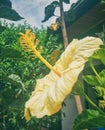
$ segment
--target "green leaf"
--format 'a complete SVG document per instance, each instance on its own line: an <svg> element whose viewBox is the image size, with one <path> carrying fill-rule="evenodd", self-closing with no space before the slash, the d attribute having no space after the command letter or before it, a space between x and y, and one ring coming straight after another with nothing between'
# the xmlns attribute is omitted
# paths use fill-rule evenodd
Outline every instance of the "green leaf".
<svg viewBox="0 0 105 130"><path fill-rule="evenodd" d="M17 83L21 85L24 90L25 90L25 88L23 82L22 83L21 79L18 75L12 74L7 77L11 80L12 80Z"/></svg>
<svg viewBox="0 0 105 130"><path fill-rule="evenodd" d="M85 81L86 82L91 85L93 86L97 86L100 85L100 84L97 77L92 75L85 75L87 76L83 76L83 78Z"/></svg>
<svg viewBox="0 0 105 130"><path fill-rule="evenodd" d="M105 99L105 88L104 87L96 86L95 88L97 96L100 97L102 97L105 101L104 97Z"/></svg>
<svg viewBox="0 0 105 130"><path fill-rule="evenodd" d="M74 122L74 124L72 130L82 130L88 128L94 128L105 127L105 115L100 114L99 111L93 110L88 109L88 110L83 111L80 115L78 115Z"/></svg>
<svg viewBox="0 0 105 130"><path fill-rule="evenodd" d="M72 90L72 94L77 95L78 95L84 96L84 88L83 84L78 81L75 85Z"/></svg>
<svg viewBox="0 0 105 130"><path fill-rule="evenodd" d="M65 4L70 4L70 1L68 0L63 0L63 2L67 3Z"/></svg>
<svg viewBox="0 0 105 130"><path fill-rule="evenodd" d="M43 21L41 22L43 22L47 21L50 17L54 16L55 8L59 6L59 2L57 1L53 1L51 4L46 7L45 8L45 17Z"/></svg>
<svg viewBox="0 0 105 130"><path fill-rule="evenodd" d="M105 78L105 69L103 69L99 74L99 76Z"/></svg>
<svg viewBox="0 0 105 130"><path fill-rule="evenodd" d="M18 58L22 58L23 57L21 52L17 50L12 48L8 48L0 47L1 52L0 57L3 58L8 58L6 57L11 58L16 58L14 59Z"/></svg>
<svg viewBox="0 0 105 130"><path fill-rule="evenodd" d="M105 69L103 69L99 74L101 82L101 86L105 88Z"/></svg>
<svg viewBox="0 0 105 130"><path fill-rule="evenodd" d="M2 78L2 80L10 82L12 84L17 87L21 87L24 91L25 89L25 88L24 84L19 76L20 75L12 74L8 76L4 74L6 73L3 73Z"/></svg>
<svg viewBox="0 0 105 130"><path fill-rule="evenodd" d="M101 60L101 61L105 66L105 48L102 48L100 49L92 56L93 58Z"/></svg>
<svg viewBox="0 0 105 130"><path fill-rule="evenodd" d="M11 4L10 0L0 0L0 6L7 6L11 8L12 8L12 4Z"/></svg>
<svg viewBox="0 0 105 130"><path fill-rule="evenodd" d="M12 9L12 2L11 4L10 0L0 0L0 18L3 18L15 21L22 19L22 18L16 11ZM0 32L1 32L5 29L4 28L1 24L0 28Z"/></svg>
<svg viewBox="0 0 105 130"><path fill-rule="evenodd" d="M11 20L16 21L23 19L16 11L6 6L0 6L0 18L3 18Z"/></svg>

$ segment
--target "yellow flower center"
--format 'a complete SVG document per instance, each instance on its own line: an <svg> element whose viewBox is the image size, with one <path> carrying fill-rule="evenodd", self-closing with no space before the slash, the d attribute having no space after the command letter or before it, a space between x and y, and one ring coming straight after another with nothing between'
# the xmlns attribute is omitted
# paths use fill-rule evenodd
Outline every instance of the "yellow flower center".
<svg viewBox="0 0 105 130"><path fill-rule="evenodd" d="M61 73L59 72L50 64L44 59L36 48L37 44L38 46L39 41L40 40L36 39L35 34L34 36L34 32L33 34L29 29L28 31L27 29L26 34L20 33L21 37L20 38L20 44L23 48L24 49L26 50L24 51L30 51L38 57L46 66L54 72L60 77L61 77ZM34 41L36 41L35 43L34 45Z"/></svg>

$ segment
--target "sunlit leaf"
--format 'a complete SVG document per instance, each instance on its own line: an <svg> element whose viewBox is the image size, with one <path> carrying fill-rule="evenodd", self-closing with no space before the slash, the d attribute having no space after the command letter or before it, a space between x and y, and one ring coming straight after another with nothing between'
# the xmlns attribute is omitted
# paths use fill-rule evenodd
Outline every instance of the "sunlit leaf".
<svg viewBox="0 0 105 130"><path fill-rule="evenodd" d="M12 74L8 76L8 78L21 85L24 90L25 90L24 85L23 81L22 83L20 76L19 78L19 75Z"/></svg>
<svg viewBox="0 0 105 130"><path fill-rule="evenodd" d="M83 78L85 81L86 82L91 85L94 86L100 85L100 84L97 77L93 75L85 75L87 76L83 76Z"/></svg>
<svg viewBox="0 0 105 130"><path fill-rule="evenodd" d="M8 76L7 76L3 71L2 80L4 80L11 83L12 84L17 87L22 87L25 91L25 87L24 84L19 76L20 75L12 74Z"/></svg>
<svg viewBox="0 0 105 130"><path fill-rule="evenodd" d="M105 79L105 69L103 69L99 74L100 77L104 77Z"/></svg>
<svg viewBox="0 0 105 130"><path fill-rule="evenodd" d="M102 48L96 52L93 56L93 58L101 60L104 65L105 65L105 48Z"/></svg>
<svg viewBox="0 0 105 130"><path fill-rule="evenodd" d="M96 86L95 88L97 96L100 97L102 97L104 100L105 94L105 88L104 87Z"/></svg>
<svg viewBox="0 0 105 130"><path fill-rule="evenodd" d="M99 74L101 82L101 86L105 87L105 69L103 69Z"/></svg>

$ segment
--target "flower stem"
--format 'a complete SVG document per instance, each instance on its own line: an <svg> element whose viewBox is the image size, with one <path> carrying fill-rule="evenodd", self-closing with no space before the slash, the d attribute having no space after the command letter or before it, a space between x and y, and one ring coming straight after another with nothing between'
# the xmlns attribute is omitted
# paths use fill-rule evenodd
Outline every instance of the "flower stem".
<svg viewBox="0 0 105 130"><path fill-rule="evenodd" d="M31 48L34 54L45 64L48 68L54 72L60 77L61 77L61 73L58 71L50 64L45 60L37 50L37 49L32 46ZM30 42L31 42L31 41L30 40Z"/></svg>
<svg viewBox="0 0 105 130"><path fill-rule="evenodd" d="M37 54L34 50L34 55L35 53L37 57L50 69L54 72L60 77L61 77L61 73L57 71L54 67L45 60L37 50Z"/></svg>

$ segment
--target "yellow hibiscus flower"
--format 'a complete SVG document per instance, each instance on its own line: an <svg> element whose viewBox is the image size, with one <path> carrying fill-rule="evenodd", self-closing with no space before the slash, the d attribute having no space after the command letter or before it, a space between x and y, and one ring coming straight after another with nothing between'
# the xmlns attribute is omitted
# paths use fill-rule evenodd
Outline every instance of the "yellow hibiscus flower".
<svg viewBox="0 0 105 130"><path fill-rule="evenodd" d="M24 115L26 119L26 120L30 120L30 116L34 116L38 118L41 118L46 115L50 115L49 116L57 112L61 109L62 105L62 103L66 97L71 92L73 87L77 80L80 73L83 69L89 57L97 50L98 50L103 43L99 38L91 37L86 37L86 38L79 40L75 39L70 43L66 49L62 54L60 58L55 64L53 67L53 68L59 72L60 72L61 75L59 76L53 71L52 71L47 75L41 79L38 79L36 83L35 90L33 91L31 96L29 100L26 102L25 107L25 111Z"/></svg>

